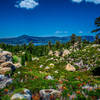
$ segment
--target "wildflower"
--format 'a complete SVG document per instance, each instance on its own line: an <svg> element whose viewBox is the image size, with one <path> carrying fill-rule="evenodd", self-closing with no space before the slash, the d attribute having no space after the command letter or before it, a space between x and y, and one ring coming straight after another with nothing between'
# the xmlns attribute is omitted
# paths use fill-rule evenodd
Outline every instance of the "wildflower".
<svg viewBox="0 0 100 100"><path fill-rule="evenodd" d="M50 69L48 66L45 68L46 70Z"/></svg>
<svg viewBox="0 0 100 100"><path fill-rule="evenodd" d="M33 69L29 69L30 73L32 70Z"/></svg>
<svg viewBox="0 0 100 100"><path fill-rule="evenodd" d="M67 96L70 97L71 96L68 92Z"/></svg>
<svg viewBox="0 0 100 100"><path fill-rule="evenodd" d="M57 89L62 90L62 86L64 85L60 84L56 86L59 88Z"/></svg>
<svg viewBox="0 0 100 100"><path fill-rule="evenodd" d="M55 71L55 73L58 73L58 71Z"/></svg>
<svg viewBox="0 0 100 100"><path fill-rule="evenodd" d="M34 76L35 79L38 79L38 76Z"/></svg>
<svg viewBox="0 0 100 100"><path fill-rule="evenodd" d="M40 98L39 94L35 94L37 95L32 95L32 99L35 100L40 100Z"/></svg>
<svg viewBox="0 0 100 100"><path fill-rule="evenodd" d="M53 77L49 75L50 76L46 76L46 79L51 80L55 79Z"/></svg>
<svg viewBox="0 0 100 100"><path fill-rule="evenodd" d="M82 85L83 84L78 84L78 87L81 87Z"/></svg>
<svg viewBox="0 0 100 100"><path fill-rule="evenodd" d="M89 87L89 89L87 90L92 91L93 89L93 87Z"/></svg>
<svg viewBox="0 0 100 100"><path fill-rule="evenodd" d="M54 98L54 96L52 94L50 97L50 100L53 100Z"/></svg>
<svg viewBox="0 0 100 100"><path fill-rule="evenodd" d="M53 62L52 64L51 62L50 66L54 66Z"/></svg>
<svg viewBox="0 0 100 100"><path fill-rule="evenodd" d="M68 82L68 80L64 80L67 82Z"/></svg>
<svg viewBox="0 0 100 100"><path fill-rule="evenodd" d="M88 83L90 83L90 80L88 80Z"/></svg>
<svg viewBox="0 0 100 100"><path fill-rule="evenodd" d="M64 86L62 87L64 91L65 90L68 89Z"/></svg>
<svg viewBox="0 0 100 100"><path fill-rule="evenodd" d="M76 94L72 94L70 97L70 99L75 99L76 98Z"/></svg>
<svg viewBox="0 0 100 100"><path fill-rule="evenodd" d="M84 83L83 81L83 85L86 85L85 81Z"/></svg>
<svg viewBox="0 0 100 100"><path fill-rule="evenodd" d="M18 74L20 74L20 71L18 71Z"/></svg>
<svg viewBox="0 0 100 100"><path fill-rule="evenodd" d="M8 89L4 89L4 92L8 92Z"/></svg>
<svg viewBox="0 0 100 100"><path fill-rule="evenodd" d="M62 84L63 84L63 81L59 80L59 83Z"/></svg>
<svg viewBox="0 0 100 100"><path fill-rule="evenodd" d="M80 80L80 76L78 76L77 79Z"/></svg>
<svg viewBox="0 0 100 100"><path fill-rule="evenodd" d="M76 91L77 94L81 94L81 92L80 91Z"/></svg>
<svg viewBox="0 0 100 100"><path fill-rule="evenodd" d="M40 68L44 67L42 66L44 65L40 65Z"/></svg>
<svg viewBox="0 0 100 100"><path fill-rule="evenodd" d="M88 91L92 91L94 88L91 86L87 85L81 88L83 89L87 89Z"/></svg>
<svg viewBox="0 0 100 100"><path fill-rule="evenodd" d="M94 87L96 89L98 87L96 83Z"/></svg>
<svg viewBox="0 0 100 100"><path fill-rule="evenodd" d="M54 58L51 58L52 61Z"/></svg>

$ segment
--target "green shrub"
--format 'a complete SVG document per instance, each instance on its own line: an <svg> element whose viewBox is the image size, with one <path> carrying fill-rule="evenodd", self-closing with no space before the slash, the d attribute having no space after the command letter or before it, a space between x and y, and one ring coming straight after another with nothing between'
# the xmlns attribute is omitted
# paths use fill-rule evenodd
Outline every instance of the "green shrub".
<svg viewBox="0 0 100 100"><path fill-rule="evenodd" d="M18 56L14 55L16 56L13 56L13 63L18 63L18 58L19 60Z"/></svg>
<svg viewBox="0 0 100 100"><path fill-rule="evenodd" d="M10 100L10 98L7 94L6 96L4 96L0 99L3 100Z"/></svg>

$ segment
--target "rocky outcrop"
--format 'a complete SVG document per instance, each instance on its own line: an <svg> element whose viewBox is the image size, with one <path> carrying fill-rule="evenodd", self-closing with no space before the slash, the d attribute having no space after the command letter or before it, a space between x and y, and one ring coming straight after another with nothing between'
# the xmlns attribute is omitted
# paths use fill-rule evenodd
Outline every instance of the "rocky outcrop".
<svg viewBox="0 0 100 100"><path fill-rule="evenodd" d="M60 52L58 51L54 51L54 53L51 49L48 54L48 55L53 56L57 56L57 58L60 54Z"/></svg>
<svg viewBox="0 0 100 100"><path fill-rule="evenodd" d="M40 90L40 95L42 99L42 100L56 100L54 99L61 96L61 92L53 89L43 89L45 90ZM53 99L51 99L51 98L52 98Z"/></svg>
<svg viewBox="0 0 100 100"><path fill-rule="evenodd" d="M0 66L0 74L4 74L9 71L11 71L11 68L1 68Z"/></svg>
<svg viewBox="0 0 100 100"><path fill-rule="evenodd" d="M10 61L11 63L12 59L12 53L11 53L7 51L1 51L0 54L0 63L1 61L4 62Z"/></svg>
<svg viewBox="0 0 100 100"><path fill-rule="evenodd" d="M14 64L12 62L12 53L7 51L2 51L4 50L0 49L0 74L4 74L8 71L12 71L11 74L16 70L14 69L21 67L21 64L20 63Z"/></svg>
<svg viewBox="0 0 100 100"><path fill-rule="evenodd" d="M0 67L0 72L1 74L5 74L6 72L12 70L10 71L14 72L16 68L15 67L13 63L11 62L5 62L1 64Z"/></svg>
<svg viewBox="0 0 100 100"><path fill-rule="evenodd" d="M0 60L0 64L4 63L5 61L4 60Z"/></svg>
<svg viewBox="0 0 100 100"><path fill-rule="evenodd" d="M56 57L62 56L63 57L71 53L70 52L70 51L66 49L62 51L57 51L57 50L53 52L51 49L48 54L48 55L53 56L58 56Z"/></svg>
<svg viewBox="0 0 100 100"><path fill-rule="evenodd" d="M17 63L13 65L17 68L21 67L21 64L19 63Z"/></svg>
<svg viewBox="0 0 100 100"><path fill-rule="evenodd" d="M15 67L13 63L12 62L12 53L8 52L9 51L4 51L0 49L0 88L3 88L12 83L12 79L8 77L11 75L12 75L15 70ZM6 72L9 72L7 71L11 71L11 74L9 76L5 76Z"/></svg>
<svg viewBox="0 0 100 100"><path fill-rule="evenodd" d="M30 90L26 89L21 90L23 91L19 91L19 93L15 93L11 98L11 100L31 100L32 95L31 94Z"/></svg>
<svg viewBox="0 0 100 100"><path fill-rule="evenodd" d="M70 52L70 51L66 49L67 50L64 50L62 55L63 57L71 53Z"/></svg>
<svg viewBox="0 0 100 100"><path fill-rule="evenodd" d="M58 57L60 54L60 52L59 51L55 51L54 54L54 55Z"/></svg>
<svg viewBox="0 0 100 100"><path fill-rule="evenodd" d="M5 62L0 65L2 68L14 66L12 62Z"/></svg>
<svg viewBox="0 0 100 100"><path fill-rule="evenodd" d="M53 56L53 51L51 49L48 54L48 55Z"/></svg>
<svg viewBox="0 0 100 100"><path fill-rule="evenodd" d="M68 71L76 71L75 67L70 64L67 64L65 69Z"/></svg>

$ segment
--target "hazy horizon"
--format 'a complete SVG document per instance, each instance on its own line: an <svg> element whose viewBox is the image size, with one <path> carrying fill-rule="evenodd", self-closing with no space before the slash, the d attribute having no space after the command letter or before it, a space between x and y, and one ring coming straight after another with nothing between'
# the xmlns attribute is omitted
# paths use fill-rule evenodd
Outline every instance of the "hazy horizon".
<svg viewBox="0 0 100 100"><path fill-rule="evenodd" d="M23 35L13 36L9 36L5 37L7 36L3 37L0 37L0 39L4 39L15 38L23 36L27 36L38 37L70 37L72 35L66 36L37 36L29 35L21 34ZM95 35L91 35L93 34L89 35L75 35L78 36L91 36L95 37Z"/></svg>

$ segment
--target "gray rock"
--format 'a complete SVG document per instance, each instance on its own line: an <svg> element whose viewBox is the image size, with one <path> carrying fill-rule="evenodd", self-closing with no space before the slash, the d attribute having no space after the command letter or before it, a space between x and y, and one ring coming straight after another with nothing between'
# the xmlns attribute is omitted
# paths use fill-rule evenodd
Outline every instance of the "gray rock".
<svg viewBox="0 0 100 100"><path fill-rule="evenodd" d="M43 99L44 100L50 100L50 99L51 94L54 98L59 97L61 96L61 92L53 89L43 89L45 90L40 90L40 95Z"/></svg>
<svg viewBox="0 0 100 100"><path fill-rule="evenodd" d="M0 80L3 80L5 76L1 74L0 75Z"/></svg>
<svg viewBox="0 0 100 100"><path fill-rule="evenodd" d="M65 69L68 71L76 71L75 67L70 64L67 64Z"/></svg>
<svg viewBox="0 0 100 100"><path fill-rule="evenodd" d="M12 79L5 76L1 74L0 75L0 88L2 89L12 83Z"/></svg>
<svg viewBox="0 0 100 100"><path fill-rule="evenodd" d="M83 60L82 60L79 62L73 63L76 65L80 68L84 67L83 66Z"/></svg>
<svg viewBox="0 0 100 100"><path fill-rule="evenodd" d="M22 99L27 100L31 100L32 95L31 94L30 90L26 89L22 90L24 91L19 91L22 93L15 93L11 98L11 100L18 100L16 99L20 100L24 100Z"/></svg>

